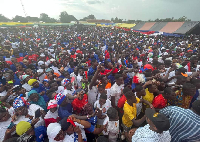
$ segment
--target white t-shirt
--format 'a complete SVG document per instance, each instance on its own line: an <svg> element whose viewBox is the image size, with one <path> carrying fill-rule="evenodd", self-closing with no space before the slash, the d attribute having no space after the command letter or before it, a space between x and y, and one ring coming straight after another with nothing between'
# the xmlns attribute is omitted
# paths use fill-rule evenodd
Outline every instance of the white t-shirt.
<svg viewBox="0 0 200 142"><path fill-rule="evenodd" d="M88 102L93 105L96 101L97 100L98 90L96 86L92 86L92 89L90 90L88 85Z"/></svg>
<svg viewBox="0 0 200 142"><path fill-rule="evenodd" d="M5 89L4 91L0 93L0 97L3 97L7 95L7 91Z"/></svg>
<svg viewBox="0 0 200 142"><path fill-rule="evenodd" d="M106 111L101 113L103 114L101 115L106 115L107 114L107 110L111 107L111 101L110 100L106 100L106 102L103 106L102 104L102 107L100 107L99 100L97 100L94 104L94 109L99 108L104 109L104 107ZM103 125L103 123L105 119L101 119L97 118L97 122L99 125Z"/></svg>
<svg viewBox="0 0 200 142"><path fill-rule="evenodd" d="M82 87L81 79L82 81L83 77L82 76L78 75L77 77L77 81L78 87Z"/></svg>
<svg viewBox="0 0 200 142"><path fill-rule="evenodd" d="M39 83L42 84L44 79L45 79L46 74L44 72L39 78ZM37 71L39 74L43 72L43 69L38 69Z"/></svg>
<svg viewBox="0 0 200 142"><path fill-rule="evenodd" d="M74 134L68 135L66 134L65 138L64 138L63 142L78 142L77 136L75 141L75 135L79 135L76 133L72 133ZM76 122L75 121L75 125L79 127L81 131L82 136L83 137L81 138L86 140L87 139L86 136L85 132L84 127L83 125L79 124Z"/></svg>
<svg viewBox="0 0 200 142"><path fill-rule="evenodd" d="M26 89L27 93L28 92L32 89L30 85L26 83L21 86Z"/></svg>
<svg viewBox="0 0 200 142"><path fill-rule="evenodd" d="M123 84L119 86L115 83L111 88L111 97L114 96L115 96L115 103L116 107L119 99L120 99L122 90L124 89L124 84Z"/></svg>
<svg viewBox="0 0 200 142"><path fill-rule="evenodd" d="M142 107L142 103L138 103L136 104L137 112L137 116L141 113ZM135 96L138 98L136 94L135 92ZM138 99L142 99L142 95L141 98Z"/></svg>
<svg viewBox="0 0 200 142"><path fill-rule="evenodd" d="M138 128L135 132L135 133L132 137L132 142L170 142L171 140L171 136L169 132L170 131L164 131L164 132L160 134L161 133L157 133L149 129L150 125L149 127L149 124L148 124L143 127Z"/></svg>
<svg viewBox="0 0 200 142"><path fill-rule="evenodd" d="M63 86L59 86L57 91L55 92L58 93L64 94L64 90L65 90Z"/></svg>

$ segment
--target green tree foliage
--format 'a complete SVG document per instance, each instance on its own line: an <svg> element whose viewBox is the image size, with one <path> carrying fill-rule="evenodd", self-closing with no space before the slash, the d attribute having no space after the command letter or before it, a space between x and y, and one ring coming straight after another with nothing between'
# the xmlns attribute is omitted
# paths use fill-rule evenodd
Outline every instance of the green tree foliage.
<svg viewBox="0 0 200 142"><path fill-rule="evenodd" d="M63 11L62 13L61 11L59 18L60 16L60 22L63 23L70 23L72 21L77 21L77 19L72 15L67 15L69 14L65 11Z"/></svg>
<svg viewBox="0 0 200 142"><path fill-rule="evenodd" d="M3 15L1 13L0 15L0 22L9 22L11 20L9 19Z"/></svg>
<svg viewBox="0 0 200 142"><path fill-rule="evenodd" d="M16 15L12 20L14 22L19 22L24 23L28 22L27 18L20 16Z"/></svg>
<svg viewBox="0 0 200 142"><path fill-rule="evenodd" d="M122 23L123 21L124 20L117 17L115 18L111 18L111 21L115 23ZM127 22L128 22L128 21L127 20Z"/></svg>
<svg viewBox="0 0 200 142"><path fill-rule="evenodd" d="M85 21L90 19L94 19L92 20L96 19L94 15L92 15L92 14L88 16L83 18L84 19L80 19L80 21Z"/></svg>

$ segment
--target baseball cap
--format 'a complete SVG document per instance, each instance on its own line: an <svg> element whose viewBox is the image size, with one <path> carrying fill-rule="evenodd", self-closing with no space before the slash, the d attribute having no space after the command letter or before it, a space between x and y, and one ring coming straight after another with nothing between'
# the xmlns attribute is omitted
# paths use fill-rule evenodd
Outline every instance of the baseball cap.
<svg viewBox="0 0 200 142"><path fill-rule="evenodd" d="M57 101L55 100L50 100L48 104L48 105L47 109L54 108L58 107L57 106Z"/></svg>
<svg viewBox="0 0 200 142"><path fill-rule="evenodd" d="M161 131L165 131L169 130L170 126L170 124L169 120L165 115L161 113L157 113L154 109L148 108L145 110L145 113L146 117L150 119L156 127L157 129Z"/></svg>

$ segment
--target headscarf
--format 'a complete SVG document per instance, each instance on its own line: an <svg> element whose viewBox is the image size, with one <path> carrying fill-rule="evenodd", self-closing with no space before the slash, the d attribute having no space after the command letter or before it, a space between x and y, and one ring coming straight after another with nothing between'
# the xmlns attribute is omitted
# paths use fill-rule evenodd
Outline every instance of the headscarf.
<svg viewBox="0 0 200 142"><path fill-rule="evenodd" d="M16 109L23 106L29 105L27 101L22 97L22 94L16 98L15 99L13 102L13 108Z"/></svg>
<svg viewBox="0 0 200 142"><path fill-rule="evenodd" d="M70 79L66 79L66 78L62 80L61 83L62 86L66 86L67 84L71 82L71 80Z"/></svg>
<svg viewBox="0 0 200 142"><path fill-rule="evenodd" d="M30 79L28 82L28 83L31 87L33 83L37 81L36 79Z"/></svg>
<svg viewBox="0 0 200 142"><path fill-rule="evenodd" d="M38 105L41 107L46 111L47 111L47 109L46 104L44 98L37 93L37 92L38 91L32 90L28 93L28 97L30 97L30 95L35 93L36 94L40 97L39 98L37 102L30 101L32 102L29 103Z"/></svg>
<svg viewBox="0 0 200 142"><path fill-rule="evenodd" d="M16 133L20 136L24 134L26 132L31 128L31 124L28 122L24 121L20 121L16 126Z"/></svg>
<svg viewBox="0 0 200 142"><path fill-rule="evenodd" d="M61 125L58 123L52 123L48 125L47 129L47 133L49 140L54 140L57 135L60 131L61 129Z"/></svg>
<svg viewBox="0 0 200 142"><path fill-rule="evenodd" d="M26 79L26 77L30 76L28 75L22 75L18 78L22 81Z"/></svg>

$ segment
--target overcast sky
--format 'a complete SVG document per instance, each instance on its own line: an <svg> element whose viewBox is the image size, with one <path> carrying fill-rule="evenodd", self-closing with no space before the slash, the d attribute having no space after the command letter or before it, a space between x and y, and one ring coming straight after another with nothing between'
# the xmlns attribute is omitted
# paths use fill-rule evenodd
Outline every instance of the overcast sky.
<svg viewBox="0 0 200 142"><path fill-rule="evenodd" d="M178 18L184 16L195 21L200 21L200 0L21 0L23 2L25 10L28 16L35 16L39 17L40 13L45 13L54 18L59 18L60 11L66 11L70 14L75 16L78 20L91 14L94 14L97 19L110 19L113 17L117 17L128 20L129 19L140 20L138 19L145 20L160 18L172 18L170 17ZM23 9L20 0L4 0L0 0L1 4L0 5L0 13L9 18L11 18L17 15L24 16Z"/></svg>

